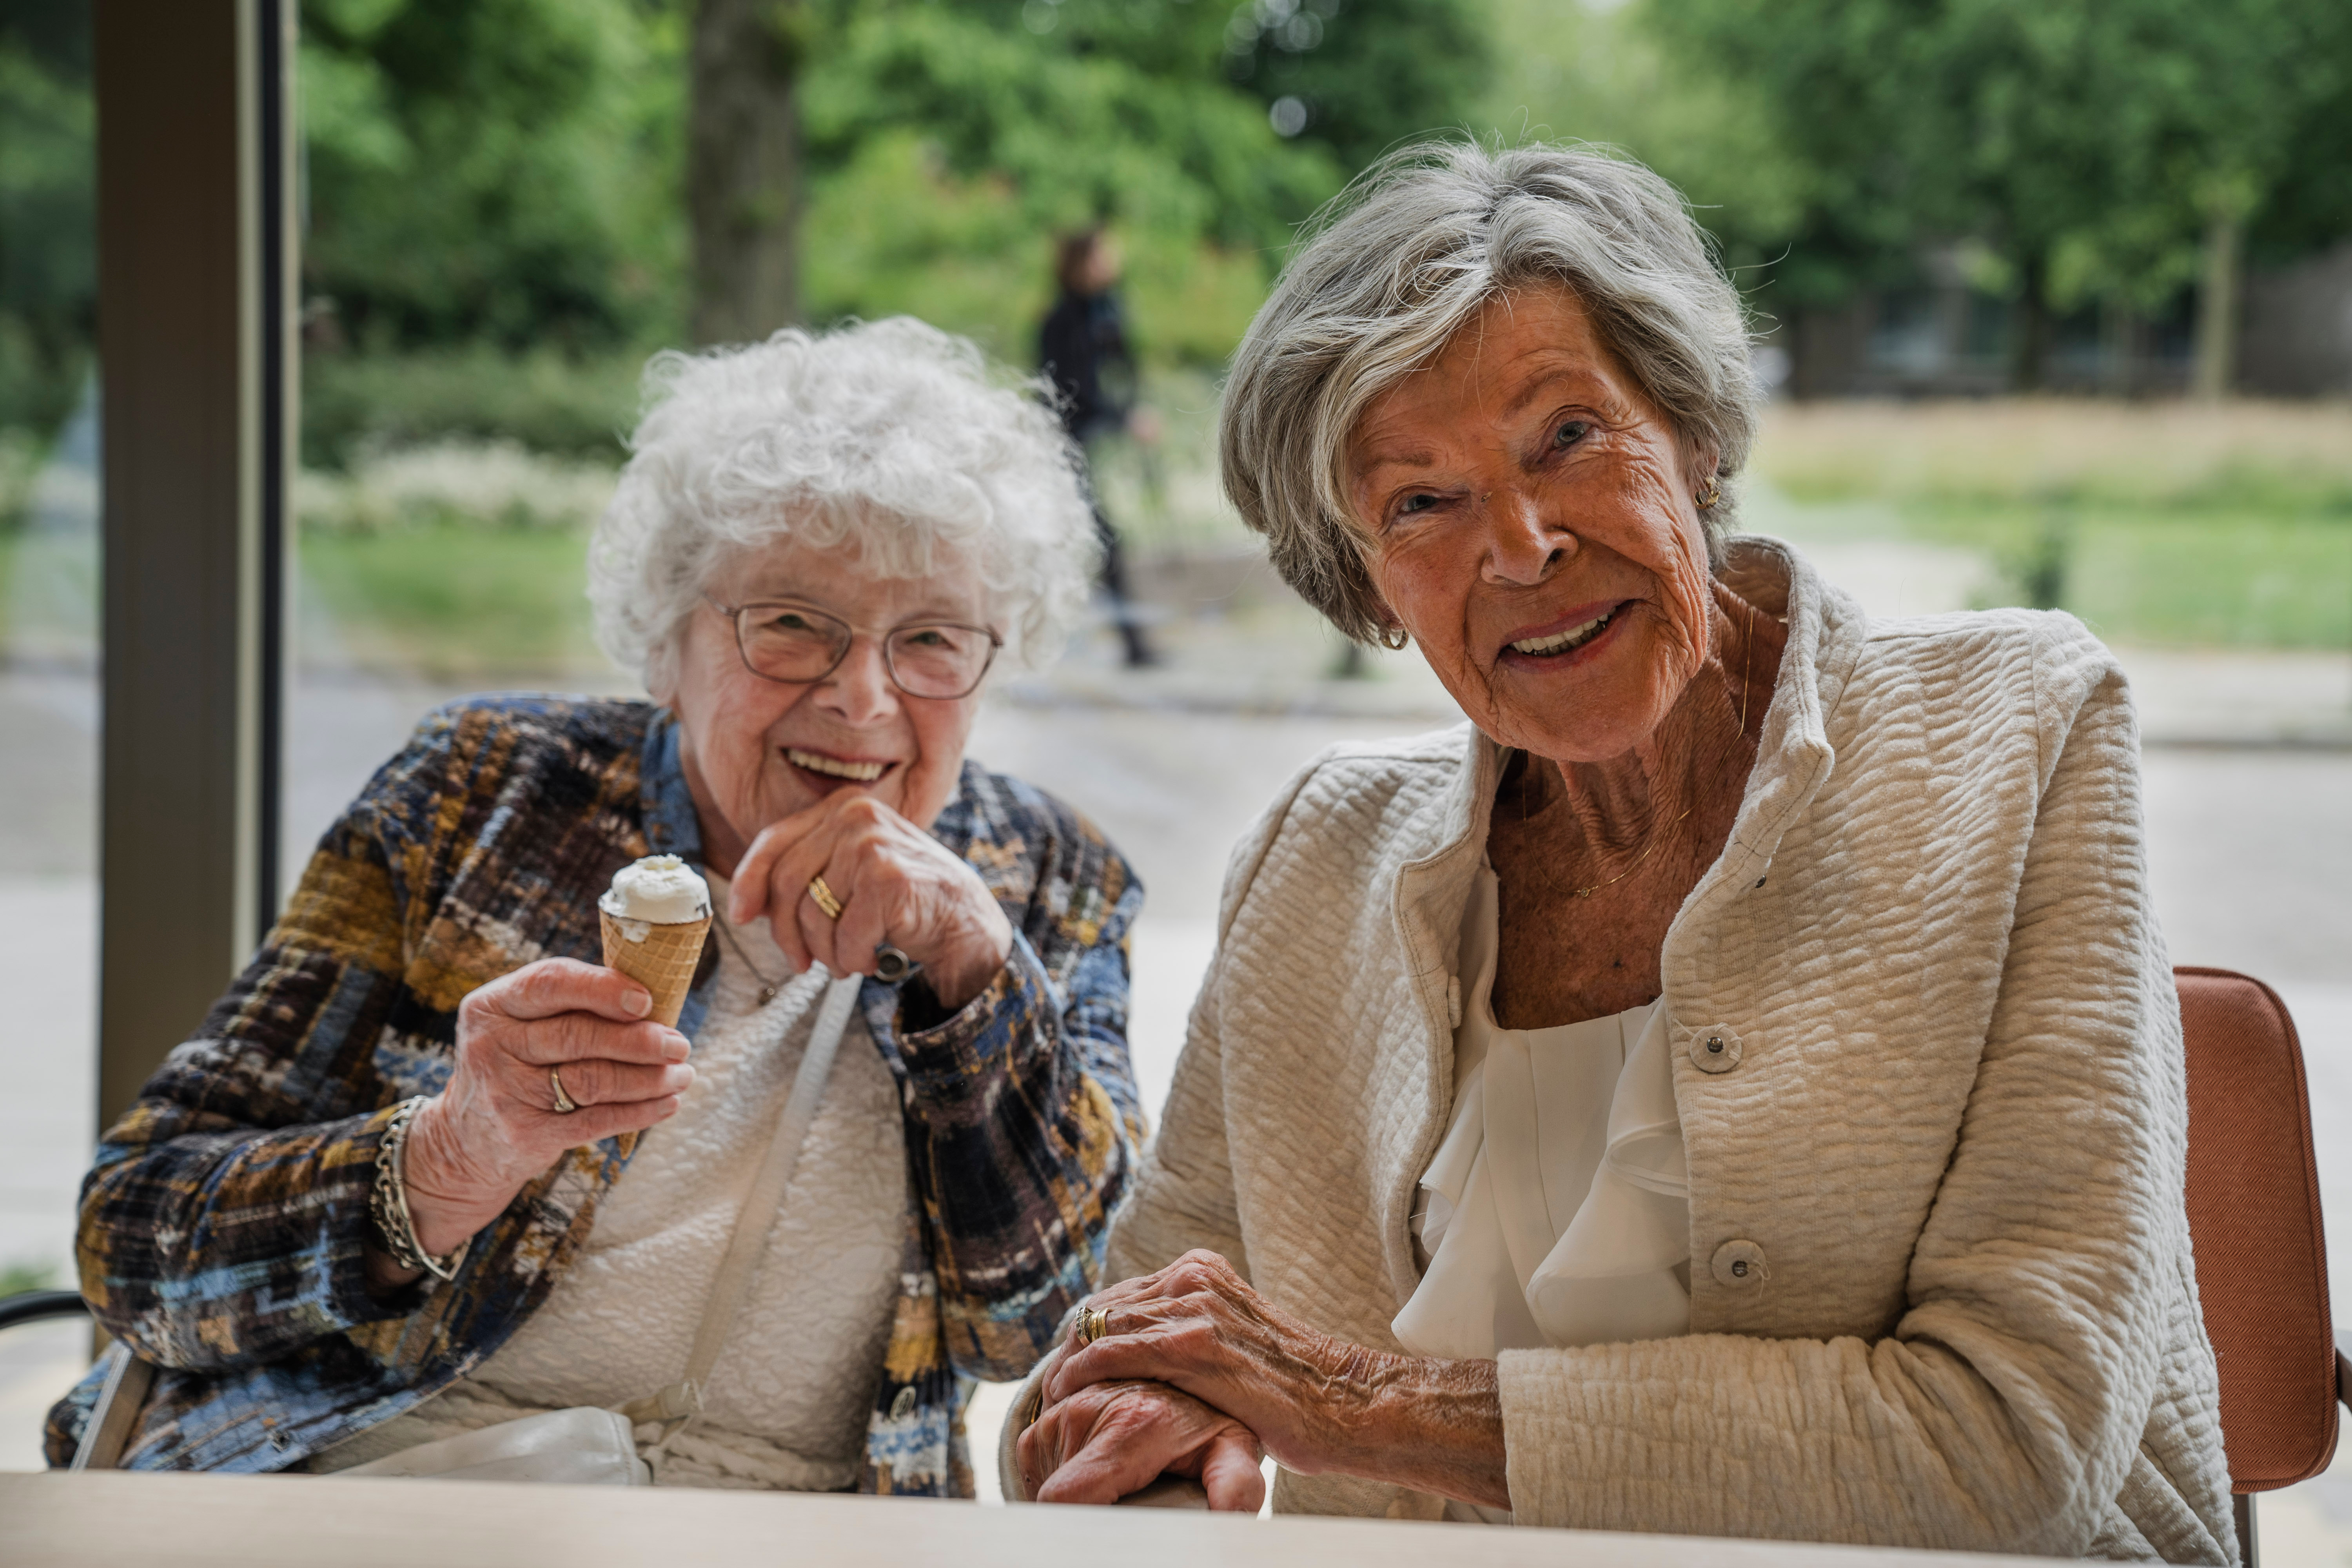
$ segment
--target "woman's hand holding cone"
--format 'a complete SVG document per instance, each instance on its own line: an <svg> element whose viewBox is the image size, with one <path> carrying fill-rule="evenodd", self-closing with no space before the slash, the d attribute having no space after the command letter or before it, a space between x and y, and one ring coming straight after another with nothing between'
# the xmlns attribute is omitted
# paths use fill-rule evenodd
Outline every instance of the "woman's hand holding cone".
<svg viewBox="0 0 2352 1568"><path fill-rule="evenodd" d="M645 986L609 968L556 957L533 963L475 990L460 1005L454 1069L446 1088L420 1107L410 1126L404 1155L404 1176L418 1245L436 1257L466 1240L506 1208L521 1188L572 1147L656 1125L674 1115L693 1076L686 1037L646 1016L653 1002ZM371 1276L384 1284L405 1282L386 1256L371 1252ZM557 1111L550 1068L557 1069L575 1111Z"/></svg>

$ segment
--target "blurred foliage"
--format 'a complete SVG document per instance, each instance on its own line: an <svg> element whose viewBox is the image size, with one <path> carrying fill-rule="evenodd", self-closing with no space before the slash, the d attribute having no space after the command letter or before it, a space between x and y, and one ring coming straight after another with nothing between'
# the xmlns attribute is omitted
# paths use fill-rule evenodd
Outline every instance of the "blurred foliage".
<svg viewBox="0 0 2352 1568"><path fill-rule="evenodd" d="M374 534L433 527L584 531L601 515L614 492L614 476L610 463L568 461L502 438L489 441L444 441L365 453L344 473L306 468L297 477L295 500L298 519L305 538L325 533Z"/></svg>
<svg viewBox="0 0 2352 1568"><path fill-rule="evenodd" d="M46 1264L33 1264L23 1262L11 1262L0 1267L0 1297L56 1288L56 1269Z"/></svg>
<svg viewBox="0 0 2352 1568"><path fill-rule="evenodd" d="M94 130L87 0L13 0L0 11L0 424L51 429L69 412L88 368L95 328Z"/></svg>
<svg viewBox="0 0 2352 1568"><path fill-rule="evenodd" d="M1028 363L1034 323L1051 300L1050 248L1056 233L1108 222L1122 239L1137 346L1154 363L1220 364L1261 299L1294 225L1340 187L1360 150L1466 121L1486 67L1482 32L1465 0L1271 0L1234 11L1196 0L805 0L793 11L808 184L801 236L803 314L816 322L908 312L975 337L1002 357ZM302 84L311 195L305 274L313 300L305 414L308 460L338 464L383 443L505 436L555 452L607 452L634 411L635 361L684 334L687 242L681 198L687 0L303 0ZM1286 139L1269 120L1268 100L1287 93L1310 105L1304 129Z"/></svg>
<svg viewBox="0 0 2352 1568"><path fill-rule="evenodd" d="M1234 14L1198 0L807 0L792 10L810 195L802 231L806 314L818 321L911 310L1013 352L1045 302L1047 247L1054 233L1108 221L1126 238L1146 353L1219 360L1245 321L1291 227L1337 189L1366 148L1463 121L1484 71L1483 36L1465 0L1313 0L1321 12L1275 0ZM682 217L685 0L303 0L303 91L310 158L309 282L332 316L314 322L314 338L379 351L465 342L572 350L676 340L683 319L686 236ZM1288 140L1268 121L1267 96L1302 96L1307 123ZM1251 48L1228 47L1246 26Z"/></svg>
<svg viewBox="0 0 2352 1568"><path fill-rule="evenodd" d="M302 0L299 79L307 153L306 285L318 302L312 338L378 351L477 342L506 348L588 347L672 335L682 304L685 230L677 195L683 98L679 12L631 0Z"/></svg>
<svg viewBox="0 0 2352 1568"><path fill-rule="evenodd" d="M1328 147L1343 168L1353 173L1391 148L1437 129L1478 129L1472 110L1494 73L1493 19L1484 7L1446 0L1246 0L1220 18L1217 7L1204 3L1197 10L1213 25L1221 21L1224 74L1255 92L1283 129L1273 107L1286 98L1297 101L1298 130L1285 132ZM1555 2L1546 8L1556 16L1568 9Z"/></svg>
<svg viewBox="0 0 2352 1568"><path fill-rule="evenodd" d="M804 310L814 321L909 311L978 338L1002 355L1026 363L1034 324L1051 299L1050 242L1055 233L1108 221L1125 239L1139 347L1154 357L1222 360L1253 311L1290 226L1339 187L1343 172L1325 150L1284 143L1255 100L1220 81L1206 53L1186 61L1165 19L1200 9L1089 0L1033 1L1048 30L1024 24L1018 5L970 2L859 5L802 84L812 195L802 230Z"/></svg>
<svg viewBox="0 0 2352 1568"><path fill-rule="evenodd" d="M0 425L0 534L5 534L22 524L46 451L46 443L36 439L30 429L22 425Z"/></svg>
<svg viewBox="0 0 2352 1568"><path fill-rule="evenodd" d="M1802 167L1803 215L1789 237L1809 263L1790 272L1794 295L1849 288L1927 242L1973 237L1992 247L2012 289L2035 307L2103 300L2150 310L2195 277L2207 228L2326 199L2310 183L2322 173L2296 153L2305 129L2352 108L2352 9L2338 0L2249 0L2225 7L2190 0L1644 0L1646 25L1675 58L1725 62L1761 100L1773 142Z"/></svg>
<svg viewBox="0 0 2352 1568"><path fill-rule="evenodd" d="M1031 331L1051 300L1050 240L1057 233L1107 222L1125 243L1129 323L1140 352L1161 363L1221 364L1262 298L1293 228L1387 144L1468 122L1487 68L1484 26L1470 0L1251 0L1230 9L1203 0L867 0L826 31L803 89L813 194L803 234L804 305L813 320L908 310L978 338L1002 355L1026 363ZM1279 127L1273 104L1297 100Z"/></svg>
<svg viewBox="0 0 2352 1568"><path fill-rule="evenodd" d="M1108 221L1125 244L1129 314L1139 346L1156 367L1219 365L1271 279L1294 226L1381 149L1449 127L1610 142L1655 166L1691 195L1762 319L1906 279L1927 246L1964 239L1976 282L2146 310L2192 278L2203 229L2217 213L2242 212L2254 258L2278 260L2352 234L2352 5L2319 0L796 0L788 41L800 58L808 187L802 237L804 311L814 321L910 310L1027 362L1056 231ZM682 192L688 0L300 0L307 245L306 457L336 465L388 444L508 437L555 453L614 456L645 353L684 337L688 268ZM0 14L0 426L54 427L86 374L94 318L88 0L16 0Z"/></svg>
<svg viewBox="0 0 2352 1568"><path fill-rule="evenodd" d="M302 393L303 462L312 468L343 468L373 451L452 440L512 439L534 450L618 463L623 456L622 438L634 422L643 354L632 347L584 353L544 349L511 353L488 343L461 343L398 353L313 353L305 361Z"/></svg>
<svg viewBox="0 0 2352 1568"><path fill-rule="evenodd" d="M1474 122L1509 142L1526 138L1592 142L1619 148L1648 163L1686 194L1759 312L1842 298L1853 283L1854 257L1793 247L1816 202L1817 170L1781 139L1769 101L1755 82L1726 62L1673 48L1643 0L1622 5L1560 5L1557 0L1492 0L1497 70Z"/></svg>

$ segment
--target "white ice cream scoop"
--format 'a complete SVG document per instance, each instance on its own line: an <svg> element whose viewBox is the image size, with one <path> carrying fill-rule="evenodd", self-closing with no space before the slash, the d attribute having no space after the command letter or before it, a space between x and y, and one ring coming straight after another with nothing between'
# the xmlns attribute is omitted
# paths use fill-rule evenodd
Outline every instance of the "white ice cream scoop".
<svg viewBox="0 0 2352 1568"><path fill-rule="evenodd" d="M599 900L600 908L617 920L651 924L681 924L709 920L712 914L709 888L701 877L677 856L659 855L644 858L616 872L608 890Z"/></svg>

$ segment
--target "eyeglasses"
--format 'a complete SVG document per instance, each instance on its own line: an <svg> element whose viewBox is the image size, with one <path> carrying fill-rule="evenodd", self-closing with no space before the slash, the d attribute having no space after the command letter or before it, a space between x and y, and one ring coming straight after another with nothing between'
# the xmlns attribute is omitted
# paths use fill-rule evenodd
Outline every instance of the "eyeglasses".
<svg viewBox="0 0 2352 1568"><path fill-rule="evenodd" d="M843 663L853 646L856 628L838 617L809 605L787 601L755 603L733 608L709 598L712 607L732 621L742 662L753 674L782 683L805 684L824 680ZM1003 640L989 627L941 621L904 624L883 634L884 666L895 686L907 696L935 700L957 700L978 689Z"/></svg>

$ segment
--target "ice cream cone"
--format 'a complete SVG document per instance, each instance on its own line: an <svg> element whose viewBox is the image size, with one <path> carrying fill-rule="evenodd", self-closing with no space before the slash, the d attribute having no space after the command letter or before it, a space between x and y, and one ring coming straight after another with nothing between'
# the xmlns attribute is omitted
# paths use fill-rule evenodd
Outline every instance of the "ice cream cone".
<svg viewBox="0 0 2352 1568"><path fill-rule="evenodd" d="M647 1017L675 1028L692 984L711 921L709 917L677 923L658 923L624 918L600 909L604 965L640 982L650 991L655 1001Z"/></svg>

